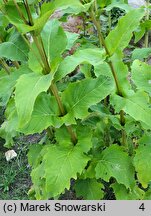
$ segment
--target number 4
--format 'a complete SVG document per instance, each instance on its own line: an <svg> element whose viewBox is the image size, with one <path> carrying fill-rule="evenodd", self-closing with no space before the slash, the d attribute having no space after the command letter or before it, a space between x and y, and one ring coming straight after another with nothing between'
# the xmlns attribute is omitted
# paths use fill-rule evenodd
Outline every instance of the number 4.
<svg viewBox="0 0 151 216"><path fill-rule="evenodd" d="M140 210L144 211L145 210L144 203L142 203L139 208Z"/></svg>

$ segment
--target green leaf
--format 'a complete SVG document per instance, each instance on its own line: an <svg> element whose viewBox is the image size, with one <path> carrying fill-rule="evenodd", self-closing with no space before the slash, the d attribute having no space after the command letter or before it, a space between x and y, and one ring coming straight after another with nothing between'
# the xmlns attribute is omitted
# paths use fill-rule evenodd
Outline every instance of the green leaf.
<svg viewBox="0 0 151 216"><path fill-rule="evenodd" d="M17 128L18 123L18 119L15 106L14 99L10 99L7 105L7 107L5 111L5 115L6 119L3 123L0 128L0 135L4 140L5 138L5 142L4 146L8 148L9 148L14 145L13 137L17 136L18 135Z"/></svg>
<svg viewBox="0 0 151 216"><path fill-rule="evenodd" d="M124 98L117 95L112 95L111 100L112 105L113 105L118 113L120 110L124 110L124 112L128 114L132 117L137 121L140 121L147 125L150 129L151 127L151 110L149 107L149 98L146 92L135 92L137 93L132 92Z"/></svg>
<svg viewBox="0 0 151 216"><path fill-rule="evenodd" d="M35 73L31 73L31 74L22 75L17 81L15 93L15 102L17 110L19 121L19 127L22 127L28 123L31 117L31 116L34 106L35 101L38 95L42 92L46 92L50 86L51 84L52 78L53 78L51 74L45 75L40 75Z"/></svg>
<svg viewBox="0 0 151 216"><path fill-rule="evenodd" d="M106 6L109 6L107 5L111 4L112 1L110 0L97 0L98 5L103 8Z"/></svg>
<svg viewBox="0 0 151 216"><path fill-rule="evenodd" d="M151 48L138 48L134 49L134 51L132 53L132 61L136 60L137 59L142 60L149 57L151 54Z"/></svg>
<svg viewBox="0 0 151 216"><path fill-rule="evenodd" d="M40 53L39 53L35 44L34 42L32 45L31 43L31 48L28 54L28 65L30 69L36 73L38 73L42 75L42 70L43 72L44 65L41 59Z"/></svg>
<svg viewBox="0 0 151 216"><path fill-rule="evenodd" d="M136 154L134 158L134 164L137 174L138 179L140 183L141 183L144 188L147 188L149 183L151 180L151 165L150 161L151 155L151 145L150 145L151 143L147 144L144 141L144 144L139 145L138 149L136 149Z"/></svg>
<svg viewBox="0 0 151 216"><path fill-rule="evenodd" d="M43 147L42 145L38 144L33 144L29 147L28 156L28 161L30 165L30 166L35 167L39 164L41 160L39 159L41 159L40 155L41 157L40 153Z"/></svg>
<svg viewBox="0 0 151 216"><path fill-rule="evenodd" d="M79 36L79 34L70 32L65 32L67 39L68 42L67 45L66 49L70 50L72 48Z"/></svg>
<svg viewBox="0 0 151 216"><path fill-rule="evenodd" d="M78 180L75 185L74 188L76 192L77 197L83 196L84 200L99 200L103 198L104 194L102 190L100 190L104 188L104 187L102 183L97 182L97 180L95 179L87 179L83 180Z"/></svg>
<svg viewBox="0 0 151 216"><path fill-rule="evenodd" d="M56 74L55 75L55 79L56 81L59 80L68 74L75 70L76 67L80 64L84 63L88 63L95 66L103 62L105 58L105 53L104 49L92 48L88 48L83 50L78 50L74 55L66 57L61 63Z"/></svg>
<svg viewBox="0 0 151 216"><path fill-rule="evenodd" d="M13 1L10 2L10 0L8 3L3 5L2 10L3 13L5 13L5 15L9 21L11 23L15 25L15 24L20 25L24 23L24 22L20 16L16 7ZM27 20L27 15L26 10L23 4L24 3L20 4L19 3L19 7L22 13Z"/></svg>
<svg viewBox="0 0 151 216"><path fill-rule="evenodd" d="M17 79L23 74L33 72L30 69L25 66L21 66L18 70L11 71L10 75L6 74L6 72L2 70L0 72L0 106L5 106L7 103L14 89Z"/></svg>
<svg viewBox="0 0 151 216"><path fill-rule="evenodd" d="M14 61L27 61L27 54L16 44L12 42L3 42L5 43L1 43L0 46L0 58L6 57L4 58L10 59Z"/></svg>
<svg viewBox="0 0 151 216"><path fill-rule="evenodd" d="M121 147L116 145L112 145L104 150L101 154L100 157L101 158L98 163L95 170L96 172L96 177L97 179L101 178L106 181L109 182L110 178L113 177L117 180L118 183L123 184L127 187L125 188L133 188L135 183L134 174L134 168L130 157L125 153Z"/></svg>
<svg viewBox="0 0 151 216"><path fill-rule="evenodd" d="M92 132L90 128L89 127L81 126L83 125L78 125L76 128L72 127L73 131L76 133L78 141L76 145L82 152L87 153L92 147ZM67 147L71 147L73 144L71 140L71 136L68 131L64 124L62 127L57 129L55 135L57 143L62 147L64 146ZM63 136L63 140L62 138Z"/></svg>
<svg viewBox="0 0 151 216"><path fill-rule="evenodd" d="M145 145L143 144L150 145L151 141L151 135L143 135L139 140L139 145Z"/></svg>
<svg viewBox="0 0 151 216"><path fill-rule="evenodd" d="M78 13L82 12L86 12L88 10L92 3L91 2L87 4L83 4L78 0L56 0L53 2L51 2L43 5L42 8L41 18L44 17L50 17L50 16L55 10L59 9L63 10L67 10L68 8L68 13L78 14Z"/></svg>
<svg viewBox="0 0 151 216"><path fill-rule="evenodd" d="M10 33L8 39L7 37L8 42L11 42L23 52L21 53L25 53L23 54L27 56L25 57L27 58L29 50L29 47L27 43L23 38L23 37L17 30L13 28Z"/></svg>
<svg viewBox="0 0 151 216"><path fill-rule="evenodd" d="M145 63L141 62L137 60L133 62L132 67L132 79L135 84L139 90L140 89L143 90L147 92L151 95L151 66Z"/></svg>
<svg viewBox="0 0 151 216"><path fill-rule="evenodd" d="M41 164L37 168L33 169L32 174L31 174L34 185L36 186L37 182L39 182L37 178L39 175L39 178L44 179L45 179L45 182L43 186L43 191L50 195L46 198L54 197L59 195L64 192L65 188L69 189L70 187L70 179L72 178L77 179L77 173L81 174L81 173L87 164L88 160L89 162L89 157L83 154L78 147L72 147L68 148L56 146L52 145L54 146L46 146L48 147L43 150L43 159ZM42 173L38 172L43 169ZM40 187L39 190L40 192Z"/></svg>
<svg viewBox="0 0 151 216"><path fill-rule="evenodd" d="M65 125L64 125L61 127L56 129L55 136L56 142L57 142L59 146L64 147L71 147L73 145L71 139L71 137Z"/></svg>
<svg viewBox="0 0 151 216"><path fill-rule="evenodd" d="M61 126L63 123L61 120L60 116L59 118L60 113L56 100L53 96L48 95L45 93L41 93L37 98L35 102L33 110L30 121L22 128L18 130L21 132L22 132L27 135L28 134L40 133L44 130L48 128L49 126L53 126L57 128Z"/></svg>
<svg viewBox="0 0 151 216"><path fill-rule="evenodd" d="M66 48L67 44L67 38L65 33L63 29L60 25L60 22L58 20L54 19L49 21L48 21L46 25L45 25L43 30L42 33L41 33L44 45L47 57L49 62L55 61L53 60L62 56L61 55Z"/></svg>
<svg viewBox="0 0 151 216"><path fill-rule="evenodd" d="M13 73L9 76L10 75L6 74L6 72L2 70L1 72L0 70L0 106L5 106L7 104L10 97L13 91L14 86L16 82L16 72L15 74Z"/></svg>
<svg viewBox="0 0 151 216"><path fill-rule="evenodd" d="M128 4L124 4L123 2L115 2L109 5L105 8L106 11L110 11L114 8L118 8L122 10L126 10L124 11L128 12L132 9L131 8Z"/></svg>
<svg viewBox="0 0 151 216"><path fill-rule="evenodd" d="M123 17L119 20L117 27L109 33L110 34L106 37L105 41L110 54L111 55L117 51L118 49L123 50L128 44L132 36L132 32L136 29L140 22L140 21L143 17L145 13L144 9L135 9L137 10L133 10L128 13Z"/></svg>
<svg viewBox="0 0 151 216"><path fill-rule="evenodd" d="M126 189L126 187L124 185L116 183L112 184L111 186L113 189L117 200L142 200L144 195L144 191L139 188L137 187L139 186L135 186L133 190L130 190Z"/></svg>
<svg viewBox="0 0 151 216"><path fill-rule="evenodd" d="M114 82L109 78L102 76L99 77L95 79L89 78L88 78L84 80L77 82L69 84L69 85L66 89L62 94L62 99L63 103L66 107L67 113L63 118L65 123L70 124L75 122L74 118L78 119L82 119L86 117L88 114L88 108L92 105L93 105L102 100L114 90L115 86L114 87Z"/></svg>
<svg viewBox="0 0 151 216"><path fill-rule="evenodd" d="M80 178L87 179L87 178L92 179L96 177L96 174L95 169L97 164L96 161L91 160L91 161L88 167L86 168L88 169L85 169L82 175L81 177L80 175Z"/></svg>
<svg viewBox="0 0 151 216"><path fill-rule="evenodd" d="M106 62L102 62L101 64L94 66L94 72L97 77L99 77L101 75L112 77L113 77L112 74L109 64Z"/></svg>
<svg viewBox="0 0 151 216"><path fill-rule="evenodd" d="M140 39L141 41L141 37L142 39L147 29L146 28L143 22L142 23L141 22L139 26L134 32L134 34L135 38L134 43L137 43Z"/></svg>
<svg viewBox="0 0 151 216"><path fill-rule="evenodd" d="M145 192L144 199L145 200L151 200L151 188L149 186L149 189Z"/></svg>
<svg viewBox="0 0 151 216"><path fill-rule="evenodd" d="M9 19L11 22L12 23L17 26L21 33L22 32L24 34L28 32L35 31L36 34L38 35L41 31L43 28L43 27L47 21L53 13L55 11L59 9L60 10L64 13L68 13L77 14L82 12L86 12L89 8L91 6L92 2L83 5L79 0L55 0L55 1L47 3L46 1L43 5L42 4L40 16L36 19L34 21L34 25L32 26L26 25L22 23L19 19L19 22L16 22L16 20L15 16L11 16L9 15ZM9 13L13 14L12 10L11 12L7 13L10 14ZM17 13L16 10L15 12Z"/></svg>
<svg viewBox="0 0 151 216"><path fill-rule="evenodd" d="M78 141L76 145L78 147L85 153L87 153L92 147L92 130L87 126L88 127L80 125L79 125L76 130L77 138L78 136Z"/></svg>
<svg viewBox="0 0 151 216"><path fill-rule="evenodd" d="M131 86L129 81L128 80L128 73L129 73L127 65L123 63L123 53L121 51L117 51L119 52L114 53L112 57L111 58L112 63L115 71L116 73L117 80L120 87L120 93L121 91L123 95L126 95L129 90L130 88L131 90Z"/></svg>

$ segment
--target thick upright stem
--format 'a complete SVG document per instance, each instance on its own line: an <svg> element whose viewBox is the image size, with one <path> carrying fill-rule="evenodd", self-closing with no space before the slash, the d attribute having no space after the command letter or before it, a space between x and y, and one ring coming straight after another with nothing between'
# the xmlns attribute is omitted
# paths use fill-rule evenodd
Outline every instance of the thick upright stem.
<svg viewBox="0 0 151 216"><path fill-rule="evenodd" d="M0 59L0 63L8 75L10 75L10 71L8 66L5 62L4 60Z"/></svg>
<svg viewBox="0 0 151 216"><path fill-rule="evenodd" d="M50 68L49 64L47 60L47 58L43 49L43 47L41 43L41 41L37 35L36 37L33 33L33 38L37 48L41 57L42 61L44 65L44 73L46 74L50 73Z"/></svg>
<svg viewBox="0 0 151 216"><path fill-rule="evenodd" d="M65 114L65 110L61 100L58 93L58 90L55 83L52 82L51 87L50 88L52 92L55 97L58 104L60 110L61 116L64 116Z"/></svg>
<svg viewBox="0 0 151 216"><path fill-rule="evenodd" d="M100 21L96 19L96 17L92 6L90 13L90 15L94 24L96 27L99 39L100 45L101 48L103 46L109 58L111 57L110 53L107 46L101 30L101 28ZM114 78L115 84L116 84L117 94L122 97L123 97L123 95L121 89L116 72L114 68L114 66L112 62L113 61L109 61L108 63L110 67L112 74ZM120 122L123 127L125 123L124 111L122 109L120 112ZM124 130L122 130L122 143L123 145L127 144L124 142L126 141L125 136L126 136Z"/></svg>
<svg viewBox="0 0 151 216"><path fill-rule="evenodd" d="M21 34L22 39L23 39L29 48L32 52L34 56L35 56L42 68L44 68L43 61L42 63L41 57L38 56L37 53L33 48L29 42L26 36L27 35L23 35Z"/></svg>
<svg viewBox="0 0 151 216"><path fill-rule="evenodd" d="M99 39L100 47L102 47L102 45L105 49L106 53L109 57L111 56L107 46L106 45L105 40L102 34L100 22L97 20L93 11L92 9L90 12L90 13L92 20L97 29ZM112 74L114 78L117 90L118 95L122 96L122 95L119 84L118 79L116 75L116 73L112 62L110 60L108 63L112 72Z"/></svg>
<svg viewBox="0 0 151 216"><path fill-rule="evenodd" d="M111 16L111 11L109 11L108 16L109 16L108 19L109 28L108 32L112 31L111 30L112 23Z"/></svg>
<svg viewBox="0 0 151 216"><path fill-rule="evenodd" d="M24 22L25 24L29 24L28 23L23 14L20 8L15 0L13 0L14 4L15 5L19 15Z"/></svg>
<svg viewBox="0 0 151 216"><path fill-rule="evenodd" d="M49 74L51 70L46 53L44 47L42 39L40 35L39 36L35 36L33 32L33 38L35 42L36 46L38 50L42 60L44 64L44 72L45 74ZM62 116L65 115L65 110L61 100L59 96L58 90L55 83L53 82L52 81L50 88L51 91L56 99L56 100L58 104L58 106L60 110L60 112ZM74 145L77 143L77 139L76 135L73 131L71 126L66 126L67 129L71 137L71 139ZM33 24L33 22L29 7L27 1L25 1L26 9L30 23Z"/></svg>
<svg viewBox="0 0 151 216"><path fill-rule="evenodd" d="M16 61L14 61L12 62L17 69L19 69L20 66L18 62Z"/></svg>
<svg viewBox="0 0 151 216"><path fill-rule="evenodd" d="M23 0L24 2L24 3L28 17L29 23L32 27L34 24L31 13L30 14L30 9L28 3L28 1L27 0Z"/></svg>
<svg viewBox="0 0 151 216"><path fill-rule="evenodd" d="M145 34L145 41L144 42L145 48L148 48L149 44L149 31L147 30ZM149 20L149 16L150 10L148 7L149 7L149 0L147 0L146 5L147 6L146 13L146 21Z"/></svg>

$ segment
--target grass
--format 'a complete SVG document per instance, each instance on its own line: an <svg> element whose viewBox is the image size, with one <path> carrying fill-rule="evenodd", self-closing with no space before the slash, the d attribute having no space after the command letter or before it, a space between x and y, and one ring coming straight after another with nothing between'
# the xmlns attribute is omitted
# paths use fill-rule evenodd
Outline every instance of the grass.
<svg viewBox="0 0 151 216"><path fill-rule="evenodd" d="M0 182L0 200L25 200L29 199L27 194L31 184L30 175L30 167L28 166L26 153L27 155L27 145L24 143L18 143L12 148L18 153L17 157L7 162L5 156L6 149L2 147L2 143L0 141L0 177L1 175Z"/></svg>

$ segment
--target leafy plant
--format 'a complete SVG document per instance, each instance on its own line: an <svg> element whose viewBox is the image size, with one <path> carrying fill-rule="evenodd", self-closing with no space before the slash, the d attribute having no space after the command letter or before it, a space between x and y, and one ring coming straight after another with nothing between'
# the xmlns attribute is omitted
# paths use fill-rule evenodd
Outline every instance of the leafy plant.
<svg viewBox="0 0 151 216"><path fill-rule="evenodd" d="M81 196L85 199L102 199L105 195L105 184L109 183L114 192L116 199L144 199L150 195L151 167L150 161L151 141L151 108L150 104L151 90L151 66L139 60L141 56L133 52L130 69L124 61L124 52L133 37L133 33L139 29L146 12L144 8L133 9L128 6L127 1L102 1L56 0L49 2L44 2L39 8L37 0L25 1L12 0L8 1L0 1L1 15L0 55L2 68L0 72L0 90L1 106L5 107L5 120L0 129L0 136L6 140L5 146L9 148L13 145L13 138L22 133L26 135L38 133L45 131L45 135L40 142L29 146L28 159L32 169L31 176L33 185L29 193L36 199L58 198L66 189L70 189L71 179L75 180L74 186L77 196ZM76 15L81 14L87 16L97 31L98 44L96 41L84 40L73 33L68 33L61 27L61 19L48 19L58 8L64 14ZM114 29L104 38L100 21L101 13L105 10L111 11L115 6L125 10L125 15L121 18ZM79 45L71 55L67 54L78 41ZM7 29L10 22L13 26ZM11 60L11 66L7 63Z"/></svg>

